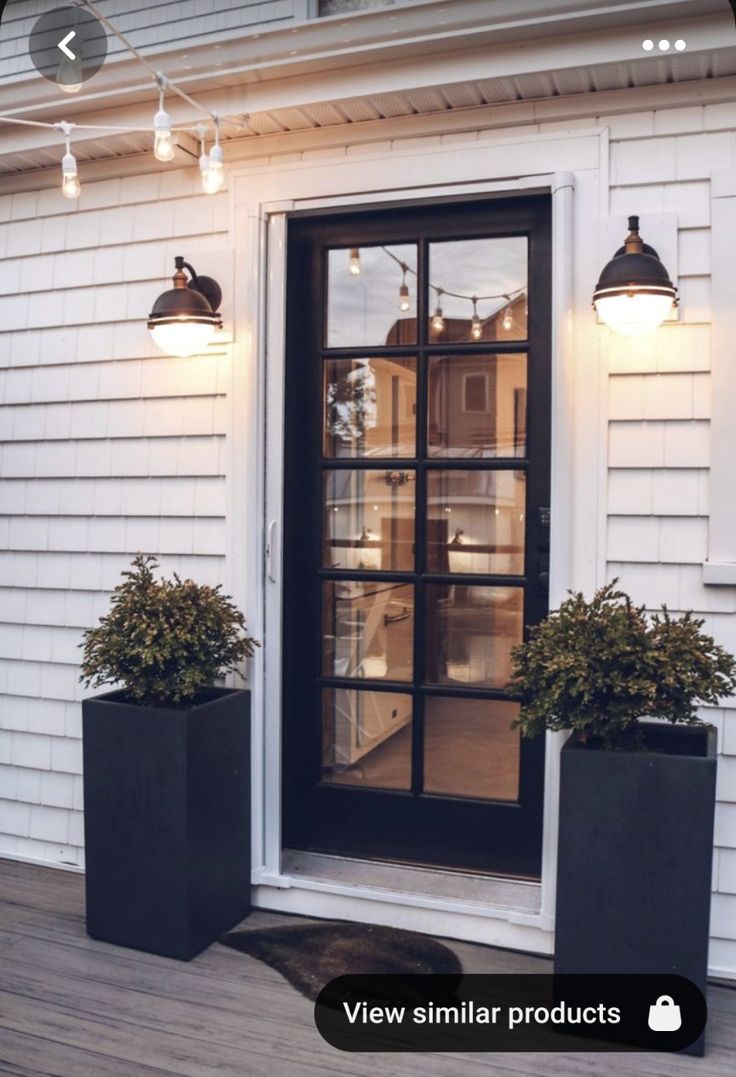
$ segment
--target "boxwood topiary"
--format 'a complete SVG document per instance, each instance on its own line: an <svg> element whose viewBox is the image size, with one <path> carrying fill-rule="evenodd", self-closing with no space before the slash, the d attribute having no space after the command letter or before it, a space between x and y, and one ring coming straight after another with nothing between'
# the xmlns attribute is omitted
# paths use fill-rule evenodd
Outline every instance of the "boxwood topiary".
<svg viewBox="0 0 736 1077"><path fill-rule="evenodd" d="M632 748L643 744L636 721L641 717L660 718L672 723L698 724L697 704L714 704L736 690L736 663L733 657L701 630L703 622L688 613L673 619L664 605L660 614L646 615L644 606L636 607L615 580L598 590L589 602L582 593L574 593L537 626L531 627L528 640L512 649L512 677L508 689L521 697L522 705L516 725L525 737L533 737L546 730L576 730L579 741L595 743L605 748Z"/></svg>
<svg viewBox="0 0 736 1077"><path fill-rule="evenodd" d="M114 589L109 613L100 619L99 625L86 631L82 642L83 656L80 680L88 687L120 683L131 702L159 706L191 706L201 690L214 686L216 680L227 672L236 671L239 663L253 655L257 642L247 635L244 616L220 588L197 584L190 579L182 580L175 573L172 580L153 577L159 562L154 556L139 554L132 561L132 570L123 571L124 581Z"/></svg>

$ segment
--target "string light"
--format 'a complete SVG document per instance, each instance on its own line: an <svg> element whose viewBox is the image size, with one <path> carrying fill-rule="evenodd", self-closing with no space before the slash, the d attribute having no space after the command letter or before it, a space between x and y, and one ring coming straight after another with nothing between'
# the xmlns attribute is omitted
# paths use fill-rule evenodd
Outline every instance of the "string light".
<svg viewBox="0 0 736 1077"><path fill-rule="evenodd" d="M174 157L174 147L172 139L172 128L170 116L164 109L164 81L162 76L159 76L159 107L154 117L154 155L158 161L165 163L171 161Z"/></svg>
<svg viewBox="0 0 736 1077"><path fill-rule="evenodd" d="M83 82L82 63L79 54L70 57L64 54L58 66L56 77L56 84L61 90L69 94L74 94L78 93L82 86Z"/></svg>
<svg viewBox="0 0 736 1077"><path fill-rule="evenodd" d="M153 119L154 157L165 164L173 159L175 150L171 120L164 108L164 93L167 88L180 97L190 106L213 121L215 129L214 145L208 156L204 149L204 138L201 127L182 126L175 130L200 134L203 148L200 164L203 186L207 193L214 193L222 188L224 181L224 160L220 140L220 118L180 88L175 82L156 70L136 48L90 0L77 0L78 4L87 8L154 78L159 90L159 107ZM100 131L139 132L150 133L151 127L110 124L66 124L66 121L45 122L0 115L0 122L25 126L64 130L64 125L81 130ZM73 61L61 60L56 84L67 93L76 93L81 89L83 78L81 61L77 55ZM67 150L62 162L63 192L67 197L76 198L80 189L76 161L67 143ZM248 116L238 115L226 117L229 123L242 127L247 127Z"/></svg>
<svg viewBox="0 0 736 1077"><path fill-rule="evenodd" d="M349 273L353 276L359 276L361 272L360 252L358 248L351 248L349 252Z"/></svg>
<svg viewBox="0 0 736 1077"><path fill-rule="evenodd" d="M198 130L200 141L201 151L199 159L199 164L203 191L208 194L217 193L222 187L224 181L223 160L222 150L219 141L219 125L216 129L216 139L208 155L206 148L205 139L206 133L204 127L200 126Z"/></svg>
<svg viewBox="0 0 736 1077"><path fill-rule="evenodd" d="M69 199L75 199L79 197L81 190L78 174L76 158L71 152L70 143L70 136L74 125L62 120L57 126L63 132L65 144L65 151L62 161L62 194Z"/></svg>
<svg viewBox="0 0 736 1077"><path fill-rule="evenodd" d="M408 268L403 262L402 267L403 276L402 283L399 290L399 308L401 312L408 312L410 308L410 301L409 288L406 279Z"/></svg>
<svg viewBox="0 0 736 1077"><path fill-rule="evenodd" d="M431 326L433 333L440 334L446 329L446 323L441 304L441 297L446 294L456 299L471 302L473 309L471 324L471 335L474 340L481 340L483 335L483 322L477 311L477 304L481 301L488 302L501 299L507 302L488 317L497 318L503 316L502 320L503 328L509 332L513 327L512 303L524 296L525 300L524 312L525 318L527 313L526 290L524 286L512 290L508 292L478 296L471 296L441 287L429 281L429 288L437 292L437 306L431 318ZM417 271L403 261L387 247L381 245L380 249L398 265L402 272L402 284L399 291L399 304L401 312L409 309L409 289L406 281L407 273L418 279ZM351 255L359 256L358 249L351 249Z"/></svg>
<svg viewBox="0 0 736 1077"><path fill-rule="evenodd" d="M443 293L443 288L436 288L437 296L437 306L433 315L431 325L432 330L435 334L439 334L443 332L445 328L445 322L441 305L441 297Z"/></svg>
<svg viewBox="0 0 736 1077"><path fill-rule="evenodd" d="M477 297L473 295L472 299L473 309L473 313L471 325L471 334L474 340L480 340L483 332L481 321L478 315L477 308Z"/></svg>

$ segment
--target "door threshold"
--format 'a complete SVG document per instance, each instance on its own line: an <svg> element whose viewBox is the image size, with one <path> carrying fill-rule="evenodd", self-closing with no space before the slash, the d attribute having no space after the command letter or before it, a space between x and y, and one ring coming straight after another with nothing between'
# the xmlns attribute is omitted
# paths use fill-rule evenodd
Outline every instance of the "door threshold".
<svg viewBox="0 0 736 1077"><path fill-rule="evenodd" d="M539 881L487 875L448 869L390 862L361 860L336 855L284 849L282 853L282 873L293 878L383 892L391 892L471 906L513 911L532 915L539 914L541 909L541 885Z"/></svg>

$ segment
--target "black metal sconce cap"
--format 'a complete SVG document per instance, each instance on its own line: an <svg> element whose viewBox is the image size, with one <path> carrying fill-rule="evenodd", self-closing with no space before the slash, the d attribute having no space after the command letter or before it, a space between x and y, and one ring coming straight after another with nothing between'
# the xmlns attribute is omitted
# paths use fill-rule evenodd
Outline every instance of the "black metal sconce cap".
<svg viewBox="0 0 736 1077"><path fill-rule="evenodd" d="M173 277L174 287L164 292L156 299L148 319L148 328L173 322L184 322L212 324L218 327L222 327L222 317L218 310L222 296L221 290L217 282L209 277L197 275L194 270L180 255L175 258L176 271ZM190 281L184 272L185 267L191 275Z"/></svg>
<svg viewBox="0 0 736 1077"><path fill-rule="evenodd" d="M593 301L608 296L634 293L668 295L676 302L677 289L670 279L668 272L655 249L642 241L639 232L639 216L630 216L629 221L630 232L625 241L624 245L615 252L614 257L604 266L594 293Z"/></svg>

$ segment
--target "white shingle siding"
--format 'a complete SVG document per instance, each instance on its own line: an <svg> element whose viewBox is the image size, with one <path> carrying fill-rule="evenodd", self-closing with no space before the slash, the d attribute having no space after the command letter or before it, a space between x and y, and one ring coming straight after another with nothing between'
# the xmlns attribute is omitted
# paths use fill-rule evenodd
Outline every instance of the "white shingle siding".
<svg viewBox="0 0 736 1077"><path fill-rule="evenodd" d="M227 195L206 199L196 195L190 170L166 189L180 195L163 202L159 175L88 184L75 213L51 191L13 196L7 222L0 227L6 252L0 286L0 402L0 692L0 758L4 766L0 810L0 852L82 865L81 687L77 679L81 630L97 623L122 570L138 549L161 554L162 567L212 584L223 580L226 510L224 456L229 359L227 346L206 356L181 361L155 352L145 327L145 316L172 271L174 254L183 251L196 266L199 258L219 258L226 245ZM25 302L14 294L19 279Z"/></svg>
<svg viewBox="0 0 736 1077"><path fill-rule="evenodd" d="M634 597L654 610L664 601L673 610L693 609L706 619L706 629L732 651L736 646L736 588L703 586L701 563L707 555L707 530L710 392L710 171L736 164L733 129L736 112L733 103L655 112L653 129L641 118L613 126L611 212L675 212L678 219L679 286L682 299L679 324L662 327L654 340L615 341L610 352L608 530L608 574L617 576ZM702 713L718 726L720 754L718 777L710 964L713 968L736 969L736 729L735 700L728 700L720 710Z"/></svg>
<svg viewBox="0 0 736 1077"><path fill-rule="evenodd" d="M206 44L222 37L223 31L230 35L246 35L306 18L309 12L309 0L210 0L206 4L199 0L149 0L144 4L137 0L97 0L97 6L102 14L113 20L117 29L126 35L133 45L145 52L155 47L157 51L197 44ZM0 55L2 62L0 82L32 74L26 44L35 20L49 7L27 0L9 0L3 14L3 40ZM113 37L108 38L108 63L127 56L126 49Z"/></svg>

